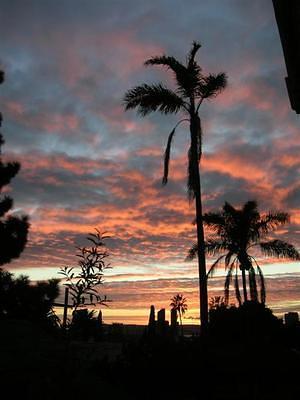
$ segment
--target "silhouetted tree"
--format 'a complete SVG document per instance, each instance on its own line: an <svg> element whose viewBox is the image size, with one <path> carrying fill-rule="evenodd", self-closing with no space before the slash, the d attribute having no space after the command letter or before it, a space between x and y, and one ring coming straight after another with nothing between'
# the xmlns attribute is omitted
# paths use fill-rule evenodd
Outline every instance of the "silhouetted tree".
<svg viewBox="0 0 300 400"><path fill-rule="evenodd" d="M202 153L202 134L201 121L199 115L199 110L204 100L213 98L225 88L227 79L225 73L204 75L200 66L195 60L195 56L201 46L198 42L194 42L190 51L187 56L186 63L183 64L173 57L165 55L153 57L146 61L144 65L159 65L171 70L174 75L176 83L176 90L171 90L161 83L149 85L150 84L143 84L133 88L126 93L124 99L126 110L136 108L139 114L144 116L152 112L158 111L164 114L175 114L182 111L187 117L180 120L169 135L164 160L164 167L163 184L166 184L168 179L170 152L175 130L179 124L185 121L189 122L190 132L190 147L188 153L188 179L187 183L188 193L190 201L195 199L197 231L199 280L200 292L200 303L201 325L204 331L207 326L208 317L207 280L206 274L205 257L204 234L202 220L202 210L201 189L199 169L199 165Z"/></svg>
<svg viewBox="0 0 300 400"><path fill-rule="evenodd" d="M228 303L229 295L229 288L234 274L234 284L236 297L240 305L242 301L239 286L238 271L242 271L242 281L244 302L248 300L247 282L246 273L248 273L248 281L250 293L250 299L253 301L258 301L257 276L260 284L260 301L264 304L266 295L264 277L261 269L257 261L253 255L248 252L256 247L266 256L282 258L288 258L294 260L300 260L300 255L293 245L277 239L267 240L269 234L279 227L289 222L289 214L281 211L275 212L270 211L266 214L260 215L256 201L248 201L239 209L226 202L221 212L215 213L213 212L205 214L203 217L204 224L212 230L218 238L208 240L205 244L207 253L214 256L222 252L226 253L218 257L211 267L208 273L211 277L221 261L224 260L227 275L225 281L225 288L224 293L226 305ZM197 255L197 242L190 250L187 258L191 260Z"/></svg>
<svg viewBox="0 0 300 400"><path fill-rule="evenodd" d="M0 319L6 318L23 319L39 322L52 320L52 309L53 303L59 293L59 289L58 286L59 280L53 279L46 281L37 282L36 284L32 284L27 276L22 275L16 278L10 272L0 269Z"/></svg>
<svg viewBox="0 0 300 400"><path fill-rule="evenodd" d="M182 318L186 311L187 311L188 307L186 303L186 298L184 298L182 294L178 294L172 297L170 305L178 314L181 328L181 333L183 337L183 329Z"/></svg>
<svg viewBox="0 0 300 400"><path fill-rule="evenodd" d="M77 309L73 316L72 322L69 327L69 331L73 338L84 339L86 340L92 337L96 338L98 332L99 335L101 328L98 323L98 321L95 315L95 310L88 311L90 310L86 309Z"/></svg>
<svg viewBox="0 0 300 400"><path fill-rule="evenodd" d="M281 334L282 325L282 321L277 318L268 307L264 304L253 301L248 301L237 307L234 305L228 306L224 303L210 309L209 313L210 319L210 331L211 337L217 337L221 340L225 341L225 343L232 342L236 345L239 343L250 344L248 351L250 356L251 350L257 346L264 346L266 337L268 344L271 340L278 339Z"/></svg>
<svg viewBox="0 0 300 400"><path fill-rule="evenodd" d="M12 198L8 196L0 198L0 266L10 262L13 258L18 258L26 245L29 226L27 215L20 217L6 214L13 208L13 202ZM1 146L5 143L2 135L0 132L0 195L4 186L8 185L20 170L20 164L17 162L10 162L4 163L1 158ZM0 85L4 80L4 75L3 71L0 71ZM2 124L2 114L0 114L0 127Z"/></svg>
<svg viewBox="0 0 300 400"><path fill-rule="evenodd" d="M214 296L210 298L209 303L209 310L220 309L218 308L226 307L225 298L222 296Z"/></svg>
<svg viewBox="0 0 300 400"><path fill-rule="evenodd" d="M91 233L87 236L87 240L93 244L89 247L78 247L79 254L77 254L79 271L78 272L72 267L65 267L61 268L59 273L65 277L66 281L65 286L67 286L73 302L73 316L76 314L78 307L85 307L98 304L106 305L109 300L104 296L103 298L99 295L98 288L103 282L103 278L104 270L110 268L110 264L105 263L108 256L108 253L105 248L104 240L110 236L103 236L97 228L95 233Z"/></svg>

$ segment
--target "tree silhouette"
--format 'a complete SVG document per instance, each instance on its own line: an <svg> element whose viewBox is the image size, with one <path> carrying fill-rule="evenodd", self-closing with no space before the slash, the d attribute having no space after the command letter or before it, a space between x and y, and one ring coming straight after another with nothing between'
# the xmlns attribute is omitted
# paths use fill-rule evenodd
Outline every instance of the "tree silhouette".
<svg viewBox="0 0 300 400"><path fill-rule="evenodd" d="M26 245L29 226L27 215L20 217L11 215L7 215L13 207L13 202L12 198L8 196L5 196L0 199L0 266L10 262L13 258L18 258ZM5 143L2 135L0 132L0 193L1 195L2 188L10 183L11 179L13 179L20 170L20 164L17 162L10 162L4 163L1 158L1 146ZM4 80L4 75L3 71L0 71L0 85ZM2 114L0 114L0 127L2 124Z"/></svg>
<svg viewBox="0 0 300 400"><path fill-rule="evenodd" d="M59 272L66 280L65 284L69 289L73 303L73 314L74 316L79 306L87 307L89 305L93 305L100 304L105 305L109 301L106 297L102 298L99 294L97 289L103 282L103 278L104 270L111 267L106 263L106 259L108 256L105 246L104 240L110 237L103 235L97 228L95 234L91 233L87 236L87 240L92 244L91 247L78 247L79 254L77 254L79 271L78 272L72 267L62 267Z"/></svg>
<svg viewBox="0 0 300 400"><path fill-rule="evenodd" d="M54 301L59 294L59 290L58 286L59 280L55 279L51 279L47 281L38 282L33 285L27 276L22 275L15 278L13 274L0 268L0 319L8 318L19 319L25 319L37 322L48 322L52 320L52 314L51 312Z"/></svg>
<svg viewBox="0 0 300 400"><path fill-rule="evenodd" d="M222 296L214 296L210 298L209 303L209 310L220 309L218 308L226 307L225 300L226 299Z"/></svg>
<svg viewBox="0 0 300 400"><path fill-rule="evenodd" d="M197 243L200 295L200 305L201 327L206 330L208 322L208 312L207 283L205 259L204 231L202 221L202 207L199 165L202 153L202 131L199 110L204 100L213 98L225 88L227 79L225 73L204 75L200 66L194 59L201 46L198 42L194 42L190 51L187 56L186 63L183 64L173 57L165 55L150 58L145 62L146 66L159 65L171 70L175 78L177 88L173 91L161 83L155 84L144 84L137 86L126 92L124 99L126 110L136 108L138 113L143 116L156 111L166 114L175 114L182 111L185 117L179 121L169 135L164 157L164 165L163 184L167 184L168 178L171 145L177 126L184 121L189 122L190 134L190 147L188 153L188 173L187 188L190 201L195 200L197 232Z"/></svg>
<svg viewBox="0 0 300 400"><path fill-rule="evenodd" d="M178 294L172 297L170 305L174 311L175 309L177 313L178 313L181 327L181 333L183 337L183 330L182 317L185 313L186 312L188 307L186 303L186 298L184 298L182 294Z"/></svg>
<svg viewBox="0 0 300 400"><path fill-rule="evenodd" d="M226 202L221 212L213 213L208 213L203 216L204 225L212 229L218 238L209 239L205 244L207 254L214 255L224 252L211 266L207 276L212 275L221 261L224 260L227 275L225 280L224 291L225 302L228 304L229 294L229 288L234 275L234 284L236 297L240 305L242 302L242 297L240 293L238 276L239 270L242 272L242 280L244 303L248 300L247 280L246 273L248 273L248 283L251 301L259 301L260 296L261 303L265 303L266 294L264 278L262 271L255 257L248 252L258 246L263 255L272 257L285 258L296 260L300 260L300 255L293 245L277 239L267 240L269 234L279 227L289 222L289 217L288 213L279 211L275 212L270 211L266 214L260 215L256 201L248 201L239 209ZM187 259L193 260L197 253L197 242L189 251ZM260 295L258 297L257 282L258 279L260 286Z"/></svg>

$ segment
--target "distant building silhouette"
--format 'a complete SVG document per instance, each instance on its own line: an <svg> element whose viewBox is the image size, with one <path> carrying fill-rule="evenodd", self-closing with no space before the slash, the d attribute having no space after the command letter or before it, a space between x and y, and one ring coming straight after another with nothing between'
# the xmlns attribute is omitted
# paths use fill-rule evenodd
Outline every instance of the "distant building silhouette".
<svg viewBox="0 0 300 400"><path fill-rule="evenodd" d="M156 335L156 334L160 335L164 335L166 334L168 330L169 324L165 317L166 313L165 314L165 309L160 309L157 313L157 320L155 320L155 309L154 305L151 305L150 310L148 326L147 333L148 331L148 335Z"/></svg>
<svg viewBox="0 0 300 400"><path fill-rule="evenodd" d="M154 305L151 305L150 310L149 320L149 324L147 325L151 326L153 325L154 327L155 323L155 309Z"/></svg>
<svg viewBox="0 0 300 400"><path fill-rule="evenodd" d="M154 305L151 305L150 310L149 320L148 325L148 334L150 335L154 335L155 333L156 324L155 317L155 309Z"/></svg>
<svg viewBox="0 0 300 400"><path fill-rule="evenodd" d="M177 331L177 310L173 308L172 308L170 312L171 316L171 328L174 333Z"/></svg>
<svg viewBox="0 0 300 400"><path fill-rule="evenodd" d="M158 334L163 335L165 334L167 329L169 325L169 323L165 318L165 309L160 309L157 314L157 330Z"/></svg>
<svg viewBox="0 0 300 400"><path fill-rule="evenodd" d="M165 309L160 309L157 314L157 319L158 325L164 325L165 321Z"/></svg>

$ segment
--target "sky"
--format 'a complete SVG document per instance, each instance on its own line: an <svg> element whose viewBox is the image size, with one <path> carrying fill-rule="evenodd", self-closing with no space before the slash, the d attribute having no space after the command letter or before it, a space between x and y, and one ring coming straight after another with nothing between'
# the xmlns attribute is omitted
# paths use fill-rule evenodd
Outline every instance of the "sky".
<svg viewBox="0 0 300 400"><path fill-rule="evenodd" d="M291 223L273 236L290 242L300 248L299 117L291 110L284 80L286 72L280 40L271 1L209 0L154 0L150 2L142 0L42 0L2 0L0 16L0 67L5 70L6 80L1 87L1 110L4 118L2 132L5 138L4 159L21 161L22 169L7 190L14 199L14 213L30 215L31 226L27 248L19 258L5 267L16 274L28 274L33 281L58 276L57 272L62 266L76 266L76 245L84 245L86 235L96 227L112 236L107 242L112 269L107 272L101 291L113 300L103 311L105 321L143 323L147 321L150 304L168 309L171 296L183 292L189 305L185 323L198 317L198 287L196 262L185 263L186 253L195 240L194 211L186 196L186 156L188 148L188 126L182 124L176 132L171 157L169 184L164 188L161 184L163 154L168 135L181 116L164 116L155 114L142 118L133 111L125 112L122 101L125 91L138 84L163 81L172 87L173 81L167 71L142 66L147 58L165 53L183 61L194 39L202 43L197 58L205 73L227 72L229 85L222 94L202 106L200 114L203 126L203 157L201 164L204 211L218 211L227 200L238 207L248 200L257 200L261 213L280 209L291 213ZM300 264L258 258L266 276L268 305L280 315L288 311L300 311ZM209 296L222 294L224 278L221 270L219 275L209 281Z"/></svg>

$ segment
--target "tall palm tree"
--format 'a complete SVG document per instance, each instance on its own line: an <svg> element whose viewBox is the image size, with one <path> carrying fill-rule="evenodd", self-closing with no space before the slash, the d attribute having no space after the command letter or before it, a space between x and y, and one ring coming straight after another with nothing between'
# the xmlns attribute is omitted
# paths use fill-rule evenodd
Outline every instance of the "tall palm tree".
<svg viewBox="0 0 300 400"><path fill-rule="evenodd" d="M257 246L263 255L272 257L285 258L296 260L300 260L300 255L293 245L277 239L268 240L268 235L277 228L289 222L289 214L285 212L269 212L263 215L259 213L256 201L248 201L239 209L226 202L221 212L213 213L208 213L203 216L204 224L214 232L218 238L216 239L209 239L205 244L207 253L214 256L223 252L212 265L209 270L208 275L212 275L223 259L227 273L224 288L225 300L228 304L229 294L229 288L234 275L234 284L236 297L240 305L242 300L239 288L239 283L238 274L241 270L242 276L243 297L246 302L249 298L248 293L251 300L265 303L266 293L263 273L255 257L248 252ZM189 251L187 259L192 260L197 254L197 242ZM260 296L258 296L257 283L259 282L260 286ZM249 294L247 288L247 272L248 278Z"/></svg>
<svg viewBox="0 0 300 400"><path fill-rule="evenodd" d="M201 46L198 42L194 42L185 63L180 62L172 56L163 55L150 58L145 62L146 66L160 65L171 71L174 75L176 87L172 90L161 83L153 84L142 84L127 91L124 98L125 110L136 108L141 117L157 110L163 114L176 114L181 111L184 116L175 126L169 135L164 156L164 171L162 183L166 184L168 180L169 165L171 145L177 127L180 123L188 121L190 130L190 147L188 153L188 175L187 188L190 201L195 200L197 232L197 246L199 277L201 326L204 331L207 326L208 320L207 279L206 275L204 233L202 221L202 208L199 166L202 153L202 136L201 121L199 115L199 110L204 100L215 98L226 86L227 79L225 73L204 75L200 66L194 59Z"/></svg>
<svg viewBox="0 0 300 400"><path fill-rule="evenodd" d="M182 317L185 313L187 311L188 307L186 303L186 298L184 298L182 294L178 294L174 296L173 295L170 305L174 311L175 309L179 316L179 319L181 327L181 333L183 337L183 330Z"/></svg>

